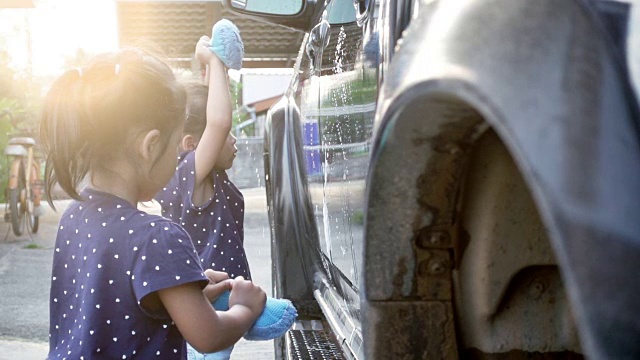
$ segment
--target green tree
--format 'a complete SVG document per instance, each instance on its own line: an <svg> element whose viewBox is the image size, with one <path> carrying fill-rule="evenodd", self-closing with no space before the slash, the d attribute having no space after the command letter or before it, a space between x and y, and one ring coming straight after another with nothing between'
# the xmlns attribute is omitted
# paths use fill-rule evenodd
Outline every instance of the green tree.
<svg viewBox="0 0 640 360"><path fill-rule="evenodd" d="M235 127L246 119L246 115L242 113L241 109L242 103L241 105L242 98L241 100L242 88L242 83L236 81L230 78L229 85L233 111L232 130L235 131Z"/></svg>
<svg viewBox="0 0 640 360"><path fill-rule="evenodd" d="M41 106L41 97L39 93L39 86L36 85L28 74L23 74L12 69L9 65L11 59L10 54L6 51L0 49L0 151L3 151L6 146L10 135L30 136L37 139L37 132L38 116ZM5 193L4 189L8 180L8 160L5 155L0 158L0 190L0 201L5 202Z"/></svg>

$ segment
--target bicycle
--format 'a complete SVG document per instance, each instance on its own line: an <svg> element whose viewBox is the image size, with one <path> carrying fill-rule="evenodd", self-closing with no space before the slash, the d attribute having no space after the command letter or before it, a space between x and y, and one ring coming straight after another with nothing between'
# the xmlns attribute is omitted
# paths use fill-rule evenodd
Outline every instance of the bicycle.
<svg viewBox="0 0 640 360"><path fill-rule="evenodd" d="M17 236L22 236L26 224L29 234L37 233L39 226L39 216L43 213L40 204L42 187L43 183L40 177L40 164L34 155L35 139L27 136L14 136L9 139L8 145L4 148L4 154L9 157L9 177L5 192L5 198L8 200L5 205L5 222L10 222L13 232ZM8 117L14 128L18 128L11 113L5 110L2 115Z"/></svg>

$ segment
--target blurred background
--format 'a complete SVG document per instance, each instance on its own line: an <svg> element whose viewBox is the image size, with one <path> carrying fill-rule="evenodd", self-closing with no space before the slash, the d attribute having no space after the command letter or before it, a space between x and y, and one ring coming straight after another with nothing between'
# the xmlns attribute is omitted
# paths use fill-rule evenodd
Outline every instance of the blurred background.
<svg viewBox="0 0 640 360"><path fill-rule="evenodd" d="M37 137L38 116L43 98L53 80L65 71L83 66L93 55L127 46L141 46L163 54L176 69L199 72L197 63L193 59L193 48L200 36L210 34L213 24L224 17L231 20L239 27L245 46L245 55L242 71L230 71L231 89L235 106L233 131L238 139L238 157L229 175L240 188L261 187L263 174L262 163L262 135L266 110L280 98L289 82L299 45L305 34L277 26L239 18L227 12L220 1L198 1L42 0L0 0L0 150L7 144L8 133ZM6 158L0 158L0 183L6 183ZM0 202L5 202L4 194L0 192Z"/></svg>
<svg viewBox="0 0 640 360"><path fill-rule="evenodd" d="M53 81L65 71L81 67L96 54L130 46L141 46L164 55L176 71L200 73L199 67L192 57L196 41L203 35L210 35L213 24L224 17L231 20L239 27L245 46L245 56L242 71L230 71L230 88L235 108L232 131L237 138L238 153L233 166L227 173L245 196L245 244L256 283L271 295L271 279L270 234L266 210L263 168L263 135L266 112L283 94L290 80L303 33L232 16L224 10L220 1L161 1L77 0L0 0L0 150L4 149L10 137L27 136L38 139L38 123L43 100ZM53 247L59 215L70 202L63 197L56 201L57 213L48 208L41 219L38 233L15 236L10 231L10 223L0 221L0 338L0 359L43 359L48 351L48 295ZM232 359L273 359L273 342L249 342L242 340L234 351ZM8 156L0 156L0 184L8 184ZM144 211L159 213L157 204L143 204ZM5 191L0 191L0 206L7 201ZM36 144L36 156L42 157Z"/></svg>

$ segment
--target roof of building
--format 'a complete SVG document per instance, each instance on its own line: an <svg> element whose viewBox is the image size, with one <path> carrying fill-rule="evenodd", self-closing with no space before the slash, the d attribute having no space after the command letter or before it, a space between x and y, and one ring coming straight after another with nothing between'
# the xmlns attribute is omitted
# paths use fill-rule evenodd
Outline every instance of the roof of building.
<svg viewBox="0 0 640 360"><path fill-rule="evenodd" d="M260 67L293 67L304 33L275 25L239 17L224 9L220 2L204 1L116 1L116 2L120 46L145 46L159 50L166 55L178 66L190 68L194 45L202 35L209 34L214 23L223 18L229 19L238 26L244 43L245 53L243 68Z"/></svg>
<svg viewBox="0 0 640 360"><path fill-rule="evenodd" d="M274 104L279 100L282 98L283 94L281 94L269 98L256 101L250 104L246 104L248 105L246 106L253 107L256 113L259 113L268 110Z"/></svg>

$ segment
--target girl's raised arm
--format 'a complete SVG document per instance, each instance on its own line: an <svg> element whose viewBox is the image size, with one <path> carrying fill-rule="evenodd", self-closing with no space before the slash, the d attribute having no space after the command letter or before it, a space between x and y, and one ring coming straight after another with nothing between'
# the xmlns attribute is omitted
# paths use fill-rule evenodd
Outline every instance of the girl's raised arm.
<svg viewBox="0 0 640 360"><path fill-rule="evenodd" d="M227 79L226 69L223 63L209 48L209 37L203 36L196 46L195 54L200 63L208 67L208 83L209 89L206 110L206 126L195 151L195 189L204 182L203 181L212 170L217 161L222 148L230 131L232 123L232 108Z"/></svg>

